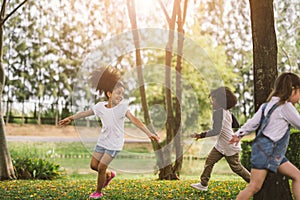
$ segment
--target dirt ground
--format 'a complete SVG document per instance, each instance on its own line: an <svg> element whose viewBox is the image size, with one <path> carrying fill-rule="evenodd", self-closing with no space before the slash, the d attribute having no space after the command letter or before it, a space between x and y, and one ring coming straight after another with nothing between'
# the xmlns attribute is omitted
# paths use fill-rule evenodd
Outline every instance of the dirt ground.
<svg viewBox="0 0 300 200"><path fill-rule="evenodd" d="M71 125L66 126L61 128L53 125L40 125L26 124L22 125L16 124L8 124L5 126L6 136L19 136L52 137L56 137L62 138L69 137L94 138L98 138L100 131L101 127L79 127ZM132 141L143 142L150 141L146 135L146 134L137 128L125 128L125 132L124 136L126 141Z"/></svg>
<svg viewBox="0 0 300 200"><path fill-rule="evenodd" d="M77 137L78 133L77 135L76 128L73 126L68 126L61 128L51 125L37 125L27 124L23 125L15 124L7 124L5 127L6 135L11 136L49 136L58 137L56 136L65 137Z"/></svg>

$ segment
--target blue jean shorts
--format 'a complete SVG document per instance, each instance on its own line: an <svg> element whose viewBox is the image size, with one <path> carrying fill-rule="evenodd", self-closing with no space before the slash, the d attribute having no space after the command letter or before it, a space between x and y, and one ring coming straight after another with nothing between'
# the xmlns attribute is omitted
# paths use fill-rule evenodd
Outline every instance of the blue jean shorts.
<svg viewBox="0 0 300 200"><path fill-rule="evenodd" d="M287 146L286 142L281 144L275 143L270 139L269 138L264 136L259 136L261 137L256 138L252 145L251 160L252 168L257 169L265 169L269 170L273 172L277 172L278 167L285 162L289 161L288 160L285 156Z"/></svg>
<svg viewBox="0 0 300 200"><path fill-rule="evenodd" d="M109 155L113 158L115 158L120 151L116 150L109 150L105 148L98 145L96 145L95 150L95 152L102 153L104 154L105 153Z"/></svg>

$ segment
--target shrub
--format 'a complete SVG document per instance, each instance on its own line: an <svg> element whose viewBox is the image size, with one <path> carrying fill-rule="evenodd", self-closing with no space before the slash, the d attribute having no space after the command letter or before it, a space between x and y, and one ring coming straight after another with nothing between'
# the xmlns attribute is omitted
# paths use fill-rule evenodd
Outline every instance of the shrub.
<svg viewBox="0 0 300 200"><path fill-rule="evenodd" d="M59 165L45 159L39 158L19 157L15 158L13 158L13 163L16 176L19 179L34 179L51 180L56 179L62 177L63 173Z"/></svg>
<svg viewBox="0 0 300 200"><path fill-rule="evenodd" d="M251 170L251 162L250 164L251 152L252 148L251 147L252 143L252 139L251 141L247 140L246 140L241 143L242 152L241 155L241 162L244 167L249 171Z"/></svg>
<svg viewBox="0 0 300 200"><path fill-rule="evenodd" d="M300 166L300 148L299 150L300 142L300 132L293 130L291 132L289 144L287 151L286 156L292 164L293 163L299 170ZM251 155L251 151L252 139L251 141L247 140L249 141L243 141L241 145L242 149L242 153L241 162L249 171L251 169L251 165L250 161Z"/></svg>
<svg viewBox="0 0 300 200"><path fill-rule="evenodd" d="M38 154L37 149L23 149L22 151L18 151L12 150L11 151L12 160L16 176L19 179L34 179L51 180L62 177L64 175L65 171L61 169L60 165L53 162L47 159L37 157Z"/></svg>

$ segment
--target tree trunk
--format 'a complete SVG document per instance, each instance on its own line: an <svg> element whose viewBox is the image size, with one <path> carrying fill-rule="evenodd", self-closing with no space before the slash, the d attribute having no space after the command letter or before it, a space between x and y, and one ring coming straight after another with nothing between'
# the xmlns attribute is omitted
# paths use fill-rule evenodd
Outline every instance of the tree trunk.
<svg viewBox="0 0 300 200"><path fill-rule="evenodd" d="M278 73L277 70L277 43L275 30L274 25L274 19L273 0L250 0L251 17L252 35L253 44L254 80L254 100L255 110L257 110L261 104L265 102L273 87L276 78ZM287 177L283 177L279 174L272 174L269 172L267 177L260 192L257 193L254 197L255 200L268 199L277 200L287 199L291 199L291 193Z"/></svg>
<svg viewBox="0 0 300 200"><path fill-rule="evenodd" d="M5 135L5 130L4 126L5 126L3 119L3 116L1 114L0 125L0 165L0 180L3 180L16 179L13 166L12 163L11 157L8 149L7 142Z"/></svg>
<svg viewBox="0 0 300 200"><path fill-rule="evenodd" d="M41 115L42 105L40 99L38 103L38 108L37 121L38 125L41 125Z"/></svg>
<svg viewBox="0 0 300 200"><path fill-rule="evenodd" d="M1 12L1 18L0 23L1 21L0 32L0 180L15 179L15 175L10 154L8 150L7 141L5 135L5 125L3 120L2 109L2 105L1 107L2 102L2 98L3 88L5 84L5 77L4 70L2 62L3 54L3 29L4 25L3 24L4 16L5 12L6 2L3 2L3 4Z"/></svg>
<svg viewBox="0 0 300 200"><path fill-rule="evenodd" d="M128 0L127 3L128 11L130 20L132 27L132 33L135 44L136 52L136 62L137 68L138 84L141 97L141 101L143 110L145 123L151 132L155 132L154 128L152 124L150 116L147 102L145 89L144 85L144 81L142 67L142 60L141 56L139 40L139 36L137 28L136 16L135 5L134 0ZM158 168L161 169L164 167L164 159L162 150L161 145L157 142L152 141L152 148L154 149L156 157Z"/></svg>
<svg viewBox="0 0 300 200"><path fill-rule="evenodd" d="M166 106L167 118L165 126L166 128L166 144L164 152L164 159L166 164L164 168L162 171L163 175L162 175L161 179L171 180L178 179L177 175L174 172L172 166L172 160L171 158L173 146L173 141L175 133L175 122L174 124L175 119L173 113L172 93L171 90L172 86L171 85L171 68L174 37L175 24L177 15L177 5L175 0L174 2L172 14L172 17L168 20L169 24L169 34L168 41L166 46L165 69L165 94Z"/></svg>
<svg viewBox="0 0 300 200"><path fill-rule="evenodd" d="M15 175L10 154L8 150L7 141L5 135L5 125L3 120L2 109L2 98L3 88L5 84L5 75L2 60L3 62L3 30L5 21L23 5L25 4L27 0L25 0L21 3L10 13L6 16L5 15L5 9L7 5L7 4L6 0L3 0L2 2L0 18L0 180L15 179Z"/></svg>
<svg viewBox="0 0 300 200"><path fill-rule="evenodd" d="M277 44L276 35L274 27L274 19L273 4L273 0L250 0L251 15L252 35L253 45L254 79L254 89L255 93L254 98L255 110L257 110L261 104L265 102L273 87L276 78L278 73L277 70Z"/></svg>
<svg viewBox="0 0 300 200"><path fill-rule="evenodd" d="M5 123L8 124L9 122L10 108L10 104L9 97L6 103L6 118Z"/></svg>
<svg viewBox="0 0 300 200"><path fill-rule="evenodd" d="M253 199L258 200L291 200L293 199L291 193L287 178L287 177L284 176L280 174L274 174L276 173L269 172L266 178L261 190L256 194L255 195Z"/></svg>
<svg viewBox="0 0 300 200"><path fill-rule="evenodd" d="M181 125L182 120L181 116L182 116L181 108L182 102L182 80L181 76L182 64L183 49L184 41L184 31L183 26L185 21L185 17L187 6L187 1L185 1L185 4L183 13L183 17L181 16L180 1L181 0L177 0L177 4L178 28L178 42L177 40L178 46L177 54L176 69L176 102L175 107L176 105L175 112L175 133L174 144L176 152L176 159L175 164L173 168L173 172L179 177L179 174L181 170L183 161L183 156L182 135L182 123Z"/></svg>

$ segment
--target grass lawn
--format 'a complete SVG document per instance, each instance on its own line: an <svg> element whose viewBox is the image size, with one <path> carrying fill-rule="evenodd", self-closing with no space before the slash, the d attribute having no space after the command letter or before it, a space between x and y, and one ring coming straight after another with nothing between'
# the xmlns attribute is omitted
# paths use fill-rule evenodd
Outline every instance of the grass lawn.
<svg viewBox="0 0 300 200"><path fill-rule="evenodd" d="M101 199L138 199L136 200L145 199L201 199L205 200L228 199L234 199L238 192L246 186L245 182L235 177L227 176L220 177L214 176L210 182L209 189L207 192L197 191L190 187L191 182L192 183L198 182L198 179L194 177L185 177L178 181L159 181L154 178L142 176L128 177L126 178L121 175L113 180L107 188L103 189L105 196ZM0 189L1 199L88 199L89 194L93 192L95 187L95 177L87 176L85 177L71 177L64 179L50 181L36 180L26 180L6 181L0 182Z"/></svg>

